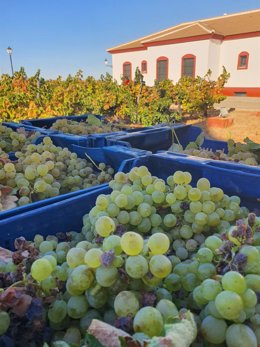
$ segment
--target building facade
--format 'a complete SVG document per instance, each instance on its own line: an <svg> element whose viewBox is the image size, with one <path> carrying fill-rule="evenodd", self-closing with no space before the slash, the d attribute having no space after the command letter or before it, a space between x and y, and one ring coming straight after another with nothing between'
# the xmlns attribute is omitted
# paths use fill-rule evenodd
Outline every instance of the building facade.
<svg viewBox="0 0 260 347"><path fill-rule="evenodd" d="M204 76L210 68L212 72L212 79L216 79L221 74L223 65L231 76L225 88L225 95L235 95L260 96L260 10L255 10L229 15L181 24L139 39L108 49L108 52L112 54L113 76L119 83L123 78L133 79L137 66L140 70L147 85L153 85L155 80L171 79L175 84L183 76Z"/></svg>

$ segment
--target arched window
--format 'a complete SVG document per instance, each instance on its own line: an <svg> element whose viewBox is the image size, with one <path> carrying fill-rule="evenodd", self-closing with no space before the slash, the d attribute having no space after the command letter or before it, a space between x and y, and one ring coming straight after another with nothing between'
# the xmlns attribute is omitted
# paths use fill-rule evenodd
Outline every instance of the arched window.
<svg viewBox="0 0 260 347"><path fill-rule="evenodd" d="M159 57L156 62L156 78L158 81L162 81L168 79L168 58L166 57Z"/></svg>
<svg viewBox="0 0 260 347"><path fill-rule="evenodd" d="M245 52L241 52L238 56L238 58L237 69L248 69L249 53L244 51Z"/></svg>
<svg viewBox="0 0 260 347"><path fill-rule="evenodd" d="M141 73L147 73L147 61L145 60L144 59L141 63Z"/></svg>
<svg viewBox="0 0 260 347"><path fill-rule="evenodd" d="M123 78L125 79L132 80L132 64L129 62L124 62L123 65Z"/></svg>
<svg viewBox="0 0 260 347"><path fill-rule="evenodd" d="M195 56L191 54L187 54L182 57L182 68L181 66L182 71L181 75L184 76L195 77L195 72L196 58Z"/></svg>

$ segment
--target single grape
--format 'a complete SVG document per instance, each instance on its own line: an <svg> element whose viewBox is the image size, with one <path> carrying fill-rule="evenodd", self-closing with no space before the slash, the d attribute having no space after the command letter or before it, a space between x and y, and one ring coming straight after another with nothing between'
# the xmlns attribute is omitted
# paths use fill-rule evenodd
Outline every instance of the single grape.
<svg viewBox="0 0 260 347"><path fill-rule="evenodd" d="M67 314L67 305L65 301L63 300L55 300L49 309L48 312L48 319L53 323L58 323L62 322L65 318Z"/></svg>
<svg viewBox="0 0 260 347"><path fill-rule="evenodd" d="M71 296L67 304L67 310L68 316L74 319L79 319L83 317L86 313L88 308L88 303L85 296L83 295L79 295L81 296Z"/></svg>
<svg viewBox="0 0 260 347"><path fill-rule="evenodd" d="M241 324L233 324L228 327L228 328L226 332L226 341L227 347L257 347L257 340L255 335L252 329L250 329L247 325Z"/></svg>
<svg viewBox="0 0 260 347"><path fill-rule="evenodd" d="M172 265L170 261L166 256L159 254L155 255L153 255L150 260L149 265L150 270L153 275L158 278L163 278L167 277L170 273L172 269Z"/></svg>
<svg viewBox="0 0 260 347"><path fill-rule="evenodd" d="M5 334L5 333L8 329L10 325L10 317L8 313L9 312L4 311L0 311L0 336L4 334Z"/></svg>
<svg viewBox="0 0 260 347"><path fill-rule="evenodd" d="M141 308L137 313L135 316L133 324L134 330L136 332L142 332L150 337L156 336L160 336L162 332L163 326L163 318L160 312L156 309L150 306L146 306L148 307Z"/></svg>
<svg viewBox="0 0 260 347"><path fill-rule="evenodd" d="M228 327L226 322L222 319L218 319L214 317L209 315L202 321L201 328L202 335L205 340L211 343L216 344L220 344L224 342L225 340L227 327Z"/></svg>
<svg viewBox="0 0 260 347"><path fill-rule="evenodd" d="M103 237L107 237L108 236L115 231L116 228L115 223L112 218L111 218L107 216L103 216L98 218L95 224L95 228L98 234Z"/></svg>
<svg viewBox="0 0 260 347"><path fill-rule="evenodd" d="M122 291L115 297L114 304L114 309L118 317L134 316L139 309L139 302L136 296L133 292L129 291Z"/></svg>
<svg viewBox="0 0 260 347"><path fill-rule="evenodd" d="M161 233L156 233L149 237L148 242L148 246L152 254L163 254L167 252L169 248L170 244L169 238L165 234Z"/></svg>
<svg viewBox="0 0 260 347"><path fill-rule="evenodd" d="M42 258L40 258L33 262L32 266L31 267L31 274L34 279L40 282L48 277L49 277L53 270L51 263L46 259Z"/></svg>
<svg viewBox="0 0 260 347"><path fill-rule="evenodd" d="M224 289L228 291L232 291L238 293L238 294L242 294L246 291L247 287L246 281L244 277L238 272L234 271L230 271L226 273L225 273L221 280L222 282L223 289Z"/></svg>
<svg viewBox="0 0 260 347"><path fill-rule="evenodd" d="M101 255L103 254L102 250L101 250L97 248L93 248L89 250L86 253L84 258L85 264L92 268L96 268L100 266L101 264Z"/></svg>
<svg viewBox="0 0 260 347"><path fill-rule="evenodd" d="M130 256L126 259L125 264L125 268L128 275L132 278L136 279L144 277L145 275L148 271L148 264L146 259L141 255L136 255L138 256Z"/></svg>
<svg viewBox="0 0 260 347"><path fill-rule="evenodd" d="M143 238L138 234L134 232L126 232L121 238L121 246L123 251L128 255L137 255L142 252L144 241L143 243Z"/></svg>
<svg viewBox="0 0 260 347"><path fill-rule="evenodd" d="M238 318L240 314L243 309L243 303L242 299L237 293L227 290L225 290L218 294L215 300L216 307L219 312L223 317L224 318L228 320L234 320Z"/></svg>

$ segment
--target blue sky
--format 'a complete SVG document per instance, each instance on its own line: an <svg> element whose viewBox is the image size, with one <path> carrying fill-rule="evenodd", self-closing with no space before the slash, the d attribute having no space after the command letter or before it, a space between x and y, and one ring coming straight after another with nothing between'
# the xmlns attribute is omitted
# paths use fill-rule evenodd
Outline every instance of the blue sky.
<svg viewBox="0 0 260 347"><path fill-rule="evenodd" d="M106 72L112 72L103 63L105 58L110 59L110 55L105 51L108 48L166 28L182 22L248 10L260 8L260 0L188 0L184 1L176 0L0 0L0 73L10 73L10 64L6 49L10 45L13 49L13 62L16 70L23 65L30 76L40 67L43 76L47 78L54 78L58 75L66 76L70 73L75 74L77 70L82 69L85 76L90 75L97 77Z"/></svg>

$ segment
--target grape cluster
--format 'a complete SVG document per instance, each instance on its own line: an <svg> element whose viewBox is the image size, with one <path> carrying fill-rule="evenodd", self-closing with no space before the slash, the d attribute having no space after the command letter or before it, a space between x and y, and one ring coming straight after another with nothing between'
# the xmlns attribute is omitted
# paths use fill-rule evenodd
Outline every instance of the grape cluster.
<svg viewBox="0 0 260 347"><path fill-rule="evenodd" d="M106 123L102 122L98 125L93 124L89 124L88 120L84 121L77 122L77 121L66 119L59 119L51 126L51 130L59 131L65 133L77 135L85 135L97 133L107 133L115 131L119 131L121 128L119 125L111 123Z"/></svg>
<svg viewBox="0 0 260 347"><path fill-rule="evenodd" d="M0 123L0 157L1 155L1 151L6 152L4 153L20 151L24 148L29 144L33 143L34 142L36 138L40 136L40 132L28 131L23 128L19 128L15 131L10 128L5 126Z"/></svg>
<svg viewBox="0 0 260 347"><path fill-rule="evenodd" d="M197 142L190 142L185 149L181 149L182 153L207 159L221 160L225 161L229 161L242 164L254 166L259 166L260 164L257 154L252 151L247 143L242 143L238 142L236 143L231 139L227 141L228 147L228 153L226 153L222 150L218 150L214 151L211 149L200 147Z"/></svg>
<svg viewBox="0 0 260 347"><path fill-rule="evenodd" d="M36 201L66 193L86 188L106 182L111 181L114 170L110 166L106 166L103 162L99 166L96 171L94 165L85 159L78 158L76 153L72 153L68 149L55 146L49 137L45 137L42 143L37 145L29 144L21 151L16 152L17 161L13 162L0 162L0 184L11 187L17 192L16 194L19 199L17 204L20 206Z"/></svg>
<svg viewBox="0 0 260 347"><path fill-rule="evenodd" d="M155 336L163 336L166 324L174 324L183 308L190 310L195 314L199 332L193 347L212 346L236 347L239 340L245 346L257 347L260 342L260 307L258 303L258 294L260 290L260 219L240 206L239 197L227 197L220 188L211 187L209 180L201 178L193 189L190 184L192 178L190 173L177 171L165 181L151 175L145 166L132 169L128 174L118 173L110 183L112 190L111 194L98 196L94 207L83 218L83 227L80 233L73 231L44 239L40 234L36 235L31 246L35 247L34 258L28 258L24 264L26 255L23 249L18 253L28 274L24 276L31 291L32 286L37 287L40 298L52 298L45 307L47 311L44 323L52 329L52 344L56 341L80 346L81 340L93 319L98 319L120 328L131 334L140 343ZM17 256L5 264L0 264L0 271L6 275L5 280L10 284L10 273L18 274L20 265ZM0 334L7 333L12 325L13 316L9 315L7 310L0 310Z"/></svg>

